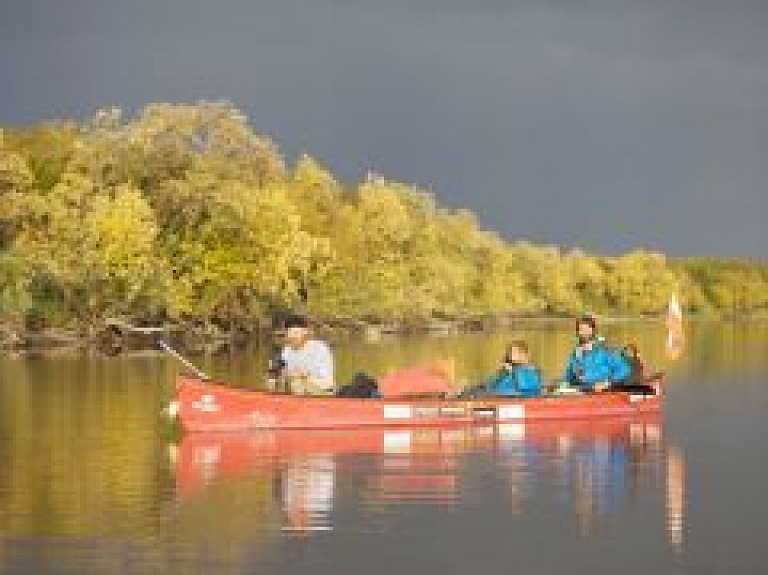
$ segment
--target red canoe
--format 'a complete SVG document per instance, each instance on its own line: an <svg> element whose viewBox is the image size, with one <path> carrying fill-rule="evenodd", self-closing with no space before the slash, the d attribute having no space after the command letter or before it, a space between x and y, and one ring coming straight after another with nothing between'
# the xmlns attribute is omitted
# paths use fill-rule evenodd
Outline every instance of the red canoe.
<svg viewBox="0 0 768 575"><path fill-rule="evenodd" d="M651 394L620 392L556 395L525 399L499 397L478 399L426 398L359 399L294 395L263 391L239 389L185 375L177 378L177 402L178 416L184 430L192 432L231 431L250 429L298 429L353 428L368 426L420 426L465 425L483 422L509 423L550 420L569 420L611 416L627 416L658 412L662 407L661 377L649 383L658 393Z"/></svg>

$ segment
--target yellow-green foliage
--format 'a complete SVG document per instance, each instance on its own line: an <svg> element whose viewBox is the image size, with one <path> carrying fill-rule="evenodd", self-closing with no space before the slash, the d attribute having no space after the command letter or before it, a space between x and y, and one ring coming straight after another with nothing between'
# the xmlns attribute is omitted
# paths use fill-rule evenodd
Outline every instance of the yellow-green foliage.
<svg viewBox="0 0 768 575"><path fill-rule="evenodd" d="M226 102L192 105L152 104L128 119L115 107L102 110L83 122L49 123L23 130L0 130L0 319L6 322L41 316L49 325L70 324L93 326L114 314L129 319L166 317L245 325L266 318L275 309L299 306L323 317L371 318L386 321L502 314L572 313L584 310L632 314L661 312L671 292L678 292L689 310L738 314L765 311L768 307L768 266L756 263L701 259L670 261L662 254L639 250L614 258L592 256L577 250L562 253L557 247L505 242L495 233L481 229L472 212L440 208L432 195L413 186L372 175L356 185L343 185L314 158L304 155L288 168L271 139L254 133L241 113Z"/></svg>

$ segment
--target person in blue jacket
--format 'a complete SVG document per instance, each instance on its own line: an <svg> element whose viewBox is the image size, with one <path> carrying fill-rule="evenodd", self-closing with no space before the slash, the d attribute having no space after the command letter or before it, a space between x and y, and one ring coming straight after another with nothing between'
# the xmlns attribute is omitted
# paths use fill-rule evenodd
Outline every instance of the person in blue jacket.
<svg viewBox="0 0 768 575"><path fill-rule="evenodd" d="M603 391L612 385L621 383L628 379L633 369L621 352L610 349L597 333L597 322L593 315L585 315L577 320L578 345L571 353L563 377L565 383L579 388L584 391Z"/></svg>
<svg viewBox="0 0 768 575"><path fill-rule="evenodd" d="M502 396L519 397L532 397L540 395L542 387L540 372L530 361L528 346L523 340L517 340L510 343L507 347L501 368L485 383L469 388L462 393L462 397Z"/></svg>

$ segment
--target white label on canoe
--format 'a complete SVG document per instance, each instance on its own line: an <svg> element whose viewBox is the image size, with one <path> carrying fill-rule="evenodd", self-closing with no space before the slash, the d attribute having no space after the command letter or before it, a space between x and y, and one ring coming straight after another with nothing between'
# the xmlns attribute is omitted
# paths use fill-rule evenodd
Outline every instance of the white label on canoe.
<svg viewBox="0 0 768 575"><path fill-rule="evenodd" d="M383 435L383 445L385 453L410 453L411 431L398 431L396 432L385 432Z"/></svg>
<svg viewBox="0 0 768 575"><path fill-rule="evenodd" d="M525 438L525 423L507 423L498 425L498 431L499 437L503 440L521 441Z"/></svg>
<svg viewBox="0 0 768 575"><path fill-rule="evenodd" d="M384 405L383 408L383 417L387 419L407 419L412 417L412 411L410 406L404 405Z"/></svg>
<svg viewBox="0 0 768 575"><path fill-rule="evenodd" d="M207 412L218 412L220 409L218 404L217 404L214 396L209 394L204 394L199 401L193 402L192 407L200 411Z"/></svg>
<svg viewBox="0 0 768 575"><path fill-rule="evenodd" d="M513 405L503 405L498 408L498 419L503 420L507 420L511 419L514 420L525 419L525 406L518 404Z"/></svg>
<svg viewBox="0 0 768 575"><path fill-rule="evenodd" d="M462 417L466 415L467 411L466 406L444 406L440 408L440 415L446 417Z"/></svg>
<svg viewBox="0 0 768 575"><path fill-rule="evenodd" d="M630 403L634 403L637 402L642 401L645 399L645 395L639 394L631 394L630 393L629 398Z"/></svg>

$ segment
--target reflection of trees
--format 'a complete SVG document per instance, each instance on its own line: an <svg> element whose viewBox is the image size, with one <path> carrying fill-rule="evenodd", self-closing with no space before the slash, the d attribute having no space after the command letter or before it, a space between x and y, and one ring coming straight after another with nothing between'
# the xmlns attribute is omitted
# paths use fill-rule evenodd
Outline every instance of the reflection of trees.
<svg viewBox="0 0 768 575"><path fill-rule="evenodd" d="M224 565L236 572L253 557L266 554L274 536L269 527L279 521L279 509L274 500L272 477L268 474L256 472L237 481L215 478L205 491L205 497L187 498L177 508L171 524L167 527L173 535L171 541L162 536L153 544L163 553L174 553L173 545L182 545L183 564L194 565L202 572L218 572Z"/></svg>
<svg viewBox="0 0 768 575"><path fill-rule="evenodd" d="M684 374L687 378L701 381L710 380L727 381L735 377L754 376L763 376L768 368L768 358L764 352L768 335L768 323L755 321L714 322L703 320L694 320L686 322L686 349L674 363L661 361L659 365L664 366L673 379L678 374Z"/></svg>
<svg viewBox="0 0 768 575"><path fill-rule="evenodd" d="M29 363L10 362L7 367L9 377L2 387L3 420L9 431L0 441L4 454L5 472L0 478L3 496L0 501L5 512L0 514L3 530L18 533L85 533L97 526L103 531L125 531L152 513L153 502L170 484L171 478L167 469L157 465L160 455L155 437L157 432L157 415L146 408L147 399L161 392L153 382L163 375L157 363L136 363L72 359Z"/></svg>
<svg viewBox="0 0 768 575"><path fill-rule="evenodd" d="M190 547L183 553L198 551L202 554L241 554L264 538L266 531L261 525L270 515L261 511L271 506L270 483L218 487L210 493L209 504L187 506L173 513L173 473L167 462L158 412L165 394L159 382L171 380L170 366L149 357L125 359L76 358L3 362L0 390L0 456L4 462L0 474L0 530L17 544L0 546L0 571L17 561L32 562L31 572L44 572L55 566L77 566L76 571L86 573L157 572L174 561L175 541ZM261 501L258 513L236 515L246 501Z"/></svg>

